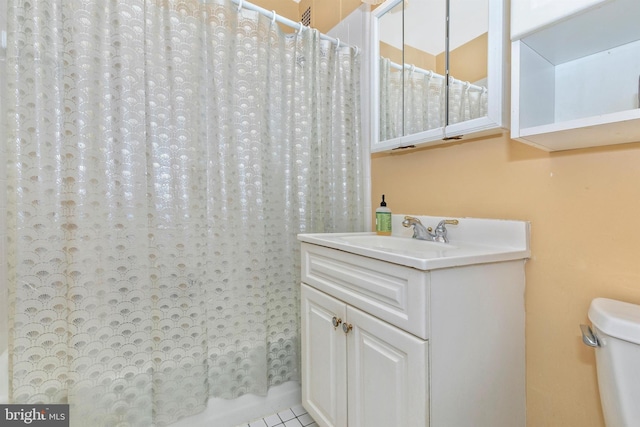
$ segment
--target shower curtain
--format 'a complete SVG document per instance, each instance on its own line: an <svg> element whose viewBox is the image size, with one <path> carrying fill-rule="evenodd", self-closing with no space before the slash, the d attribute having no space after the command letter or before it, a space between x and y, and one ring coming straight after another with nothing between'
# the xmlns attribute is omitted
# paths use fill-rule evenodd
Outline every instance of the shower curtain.
<svg viewBox="0 0 640 427"><path fill-rule="evenodd" d="M364 230L364 195L359 113L359 59L350 48L337 48L309 29L285 35L272 20L223 0L201 3L195 0L9 0L7 66L8 243L10 311L10 392L15 403L71 403L71 426L163 426L204 409L208 397L234 398L246 393L266 394L267 387L298 378L298 317L299 255L296 233Z"/></svg>

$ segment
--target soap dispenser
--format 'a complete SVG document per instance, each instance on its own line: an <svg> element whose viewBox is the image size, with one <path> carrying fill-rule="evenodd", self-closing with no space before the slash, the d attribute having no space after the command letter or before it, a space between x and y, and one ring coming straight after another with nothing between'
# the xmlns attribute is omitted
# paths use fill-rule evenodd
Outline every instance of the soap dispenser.
<svg viewBox="0 0 640 427"><path fill-rule="evenodd" d="M390 208L388 208L385 199L384 193L382 196L382 200L379 207L376 210L376 231L378 235L391 235L392 228L391 221L392 216Z"/></svg>

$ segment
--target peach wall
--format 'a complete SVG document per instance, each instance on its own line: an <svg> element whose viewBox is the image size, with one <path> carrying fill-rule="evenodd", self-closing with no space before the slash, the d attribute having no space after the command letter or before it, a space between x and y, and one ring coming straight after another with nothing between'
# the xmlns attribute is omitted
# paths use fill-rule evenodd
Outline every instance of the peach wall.
<svg viewBox="0 0 640 427"><path fill-rule="evenodd" d="M296 22L300 21L302 14L307 8L311 8L311 27L315 28L324 33L330 30L362 4L360 0L302 0L298 3L292 0L251 0L250 2L267 10L274 10L279 14L291 20ZM284 32L293 32L291 28L280 25Z"/></svg>
<svg viewBox="0 0 640 427"><path fill-rule="evenodd" d="M485 33L451 51L449 56L450 66L450 75L460 80L465 81L474 82L487 77L488 61L488 33ZM436 56L436 66L435 71L441 74L445 73L446 62L445 51Z"/></svg>
<svg viewBox="0 0 640 427"><path fill-rule="evenodd" d="M277 14L296 22L300 20L300 13L298 4L291 0L250 0L250 2L267 10L275 10ZM292 32L295 30L285 25L280 24L281 31L288 33Z"/></svg>
<svg viewBox="0 0 640 427"><path fill-rule="evenodd" d="M436 57L426 52L411 46L405 44L404 49L404 59L405 63L416 65L418 67L427 70L436 70Z"/></svg>
<svg viewBox="0 0 640 427"><path fill-rule="evenodd" d="M579 324L587 322L587 309L594 297L609 297L640 304L640 220L640 143L554 153L548 153L511 140L506 135L456 144L394 154L377 154L372 156L372 199L376 201L383 192L393 212L425 215L516 219L530 221L532 258L526 263L527 427L604 427L599 400L593 350L581 344Z"/></svg>
<svg viewBox="0 0 640 427"><path fill-rule="evenodd" d="M403 60L403 55L402 50L384 42L379 42L380 56L386 58L387 58L394 62L398 64L402 64Z"/></svg>
<svg viewBox="0 0 640 427"><path fill-rule="evenodd" d="M450 53L450 74L457 79L464 81L474 82L487 77L488 61L488 33L485 33L454 49Z"/></svg>
<svg viewBox="0 0 640 427"><path fill-rule="evenodd" d="M265 9L270 11L275 10L278 14L287 18L295 21L299 21L299 9L298 4L291 0L251 0L250 2Z"/></svg>
<svg viewBox="0 0 640 427"><path fill-rule="evenodd" d="M311 6L311 26L324 33L328 32L331 29L343 19L361 5L361 0L301 0L299 5L300 14Z"/></svg>
<svg viewBox="0 0 640 427"><path fill-rule="evenodd" d="M407 45L405 45L404 54L404 62L426 70L436 70L436 57L425 52ZM403 60L403 52L402 50L384 42L379 42L380 56L389 59L397 64L402 64Z"/></svg>

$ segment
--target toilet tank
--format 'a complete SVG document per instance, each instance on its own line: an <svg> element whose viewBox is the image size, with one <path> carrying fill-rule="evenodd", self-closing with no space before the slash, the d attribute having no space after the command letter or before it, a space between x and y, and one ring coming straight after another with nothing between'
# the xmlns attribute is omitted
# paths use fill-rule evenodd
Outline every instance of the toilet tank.
<svg viewBox="0 0 640 427"><path fill-rule="evenodd" d="M596 363L601 402L607 427L638 427L640 418L640 306L624 302L602 298L597 298L592 301L588 314L598 340L599 345L596 349Z"/></svg>

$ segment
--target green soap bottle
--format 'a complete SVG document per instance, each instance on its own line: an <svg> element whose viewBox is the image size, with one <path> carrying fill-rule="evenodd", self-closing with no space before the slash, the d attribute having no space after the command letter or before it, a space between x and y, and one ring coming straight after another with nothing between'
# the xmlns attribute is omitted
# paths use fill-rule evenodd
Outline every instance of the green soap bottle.
<svg viewBox="0 0 640 427"><path fill-rule="evenodd" d="M392 216L391 211L387 206L384 195L382 195L382 200L380 204L380 207L376 209L376 231L378 235L391 235L392 228L391 221Z"/></svg>

